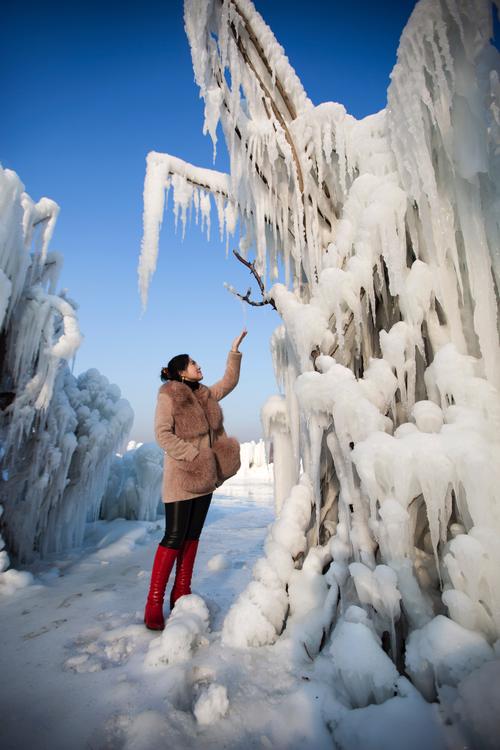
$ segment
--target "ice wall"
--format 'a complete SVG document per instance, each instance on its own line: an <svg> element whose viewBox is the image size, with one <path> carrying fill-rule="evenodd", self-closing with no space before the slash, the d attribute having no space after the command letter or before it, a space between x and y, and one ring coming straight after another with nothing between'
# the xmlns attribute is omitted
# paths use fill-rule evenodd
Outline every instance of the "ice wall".
<svg viewBox="0 0 500 750"><path fill-rule="evenodd" d="M213 194L221 229L231 236L239 222L240 252L254 251L257 268L282 320L270 342L280 394L265 404L261 415L273 450L279 515L286 530L279 555L273 543L255 570L255 579L229 614L224 631L227 642L237 646L291 639L296 653L313 657L328 644L355 642L357 632L376 664L385 650L401 673L405 666L416 687L429 695L430 678L411 666L420 658L442 664L434 673L436 687L452 686L478 664L466 643L485 656L498 637L500 501L498 279L500 195L499 148L499 53L492 45L492 4L487 0L420 0L403 32L384 110L358 121L334 102L313 106L271 32L249 0L185 1L185 19L197 84L205 103L205 129L215 141L220 122L230 156L230 175L211 181L189 165L170 166L169 177L145 196L145 230L163 215L155 211L167 185L175 179L174 212L197 210L200 188ZM360 674L354 661L335 675L350 706L364 705L353 683L373 680L370 701L394 691L393 668L385 685L376 685L376 675ZM297 502L306 487L309 502ZM277 280L280 259L285 278Z"/></svg>
<svg viewBox="0 0 500 750"><path fill-rule="evenodd" d="M14 171L0 168L0 346L2 357L0 376L0 447L2 466L0 501L3 506L1 529L8 551L15 561L22 563L81 544L86 521L97 519L113 454L127 437L134 416L128 402L121 398L120 391L94 368L74 378L68 366L81 342L75 303L63 293L56 294L56 285L62 262L62 256L47 250L59 209L54 202L43 197L36 205L25 192L23 185ZM3 567L8 567L8 555L5 551Z"/></svg>

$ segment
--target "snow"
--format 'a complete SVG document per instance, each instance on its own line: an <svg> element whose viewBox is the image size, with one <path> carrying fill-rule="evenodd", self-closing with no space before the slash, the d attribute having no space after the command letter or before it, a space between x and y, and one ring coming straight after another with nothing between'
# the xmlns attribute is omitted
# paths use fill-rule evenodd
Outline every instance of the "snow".
<svg viewBox="0 0 500 750"><path fill-rule="evenodd" d="M54 747L85 747L90 742L102 746L115 741L148 747L148 741L158 740L163 731L166 743L175 747L181 738L190 743L197 743L198 723L194 709L198 702L199 715L218 723L226 721L222 689L209 689L212 684L226 689L233 715L228 725L209 739L212 747L220 746L222 736L237 738L239 733L257 737L266 734L274 713L266 704L265 692L272 693L269 665L259 658L260 669L265 669L261 719L246 710L249 686L240 678L250 667L245 656L226 659L220 645L221 624L232 600L249 579L252 563L261 553L266 525L272 520L272 476L268 478L265 498L259 468L255 470L256 497L248 498L253 479L247 476L246 493L226 494L220 487L213 501L201 539L191 594L176 601L177 614L169 620L186 636L197 619L204 640L174 639L172 630L158 634L145 628L142 619L154 549L163 533L164 520L160 515L157 521L98 520L88 524L83 547L33 565L34 585L2 599L2 628L3 638L1 700L4 707L3 745L7 748L33 742L36 733L40 744ZM185 657L188 646L191 650L188 660L147 666L153 644L163 638L168 654L178 645L177 654ZM224 556L226 567L211 570L206 563L215 555ZM41 711L46 718L42 724L35 720ZM21 640L22 654L14 645ZM259 694L255 684L249 691Z"/></svg>
<svg viewBox="0 0 500 750"><path fill-rule="evenodd" d="M25 588L26 587L33 583L33 575L28 571L20 571L13 569L6 569L9 564L9 559L4 549L0 554L2 555L1 560L1 565L2 571L0 574L0 595L10 595L19 589Z"/></svg>
<svg viewBox="0 0 500 750"><path fill-rule="evenodd" d="M204 636L209 627L209 612L203 599L195 594L181 597L176 603L172 612L160 637L150 643L148 653L145 660L146 667L155 667L187 661L195 649L206 642Z"/></svg>
<svg viewBox="0 0 500 750"><path fill-rule="evenodd" d="M410 634L406 652L406 668L413 682L428 701L435 697L435 687L444 684L455 686L471 672L481 666L484 662L492 659L495 654L482 635L465 628L442 615L439 615L421 629L415 630Z"/></svg>
<svg viewBox="0 0 500 750"><path fill-rule="evenodd" d="M279 514L283 503L290 493L298 477L295 465L291 432L285 399L279 395L273 395L267 399L261 410L261 419L266 440L267 453L270 458L272 454L274 483L274 492L276 513Z"/></svg>
<svg viewBox="0 0 500 750"><path fill-rule="evenodd" d="M411 690L411 685L401 677L397 686L399 695L390 698L380 706L372 705L351 711L342 717L335 728L335 741L342 750L354 750L359 747L365 750L399 750L403 746L409 750L420 750L424 747L434 750L443 746L443 737L439 727L436 707L425 702L416 690Z"/></svg>
<svg viewBox="0 0 500 750"><path fill-rule="evenodd" d="M222 554L217 554L208 560L207 565L209 570L217 571L222 570L229 567L228 561L226 557Z"/></svg>
<svg viewBox="0 0 500 750"><path fill-rule="evenodd" d="M489 528L473 526L468 534L459 533L450 541L445 559L445 563L450 585L443 594L450 609L459 624L479 631L492 643L498 638L500 630L500 594L497 574L499 553L498 549L497 534Z"/></svg>
<svg viewBox="0 0 500 750"><path fill-rule="evenodd" d="M193 709L193 712L199 725L208 725L214 723L227 714L229 706L226 687L212 682L206 689L205 688L197 699Z"/></svg>
<svg viewBox="0 0 500 750"><path fill-rule="evenodd" d="M456 722L467 738L469 744L473 747L480 747L486 750L492 750L497 745L500 728L500 720L497 709L500 698L500 659L495 659L484 664L461 681L456 691L449 691L443 699L444 706L449 713L451 720Z"/></svg>
<svg viewBox="0 0 500 750"><path fill-rule="evenodd" d="M366 706L373 703L382 703L394 695L398 673L392 661L384 652L379 641L368 625L363 622L354 622L350 620L351 609L347 609L344 621L339 622L334 631L329 651L332 657L333 675L339 692L345 691L345 698L353 708Z"/></svg>

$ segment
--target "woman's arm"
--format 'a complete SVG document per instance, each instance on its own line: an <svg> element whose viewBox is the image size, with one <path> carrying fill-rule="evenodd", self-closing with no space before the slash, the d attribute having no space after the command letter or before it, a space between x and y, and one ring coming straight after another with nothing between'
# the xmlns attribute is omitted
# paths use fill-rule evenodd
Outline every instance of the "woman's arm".
<svg viewBox="0 0 500 750"><path fill-rule="evenodd" d="M172 411L172 403L170 398L166 393L160 392L158 396L157 404L155 414L155 433L156 441L165 452L171 457L177 459L191 461L197 456L199 452L198 448L189 442L182 439L175 435L174 430L174 421Z"/></svg>
<svg viewBox="0 0 500 750"><path fill-rule="evenodd" d="M228 354L225 373L223 377L209 388L211 394L216 400L220 400L230 393L234 389L238 382L239 378L242 354L242 352L230 350Z"/></svg>

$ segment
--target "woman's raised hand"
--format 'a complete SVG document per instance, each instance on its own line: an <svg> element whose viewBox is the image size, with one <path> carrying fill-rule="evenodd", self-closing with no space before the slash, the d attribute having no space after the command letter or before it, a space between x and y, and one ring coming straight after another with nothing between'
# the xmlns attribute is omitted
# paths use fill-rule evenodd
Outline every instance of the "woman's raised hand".
<svg viewBox="0 0 500 750"><path fill-rule="evenodd" d="M239 351L239 349L238 348L241 342L247 334L247 329L243 329L243 330L234 340L232 344L231 350L235 352Z"/></svg>

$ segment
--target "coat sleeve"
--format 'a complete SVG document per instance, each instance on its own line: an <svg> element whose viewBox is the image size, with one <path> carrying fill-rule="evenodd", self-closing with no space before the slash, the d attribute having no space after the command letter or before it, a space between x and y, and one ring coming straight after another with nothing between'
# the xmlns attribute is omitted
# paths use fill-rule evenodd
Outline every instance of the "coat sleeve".
<svg viewBox="0 0 500 750"><path fill-rule="evenodd" d="M178 437L174 432L174 420L172 412L172 403L170 398L166 393L160 392L158 396L157 404L155 414L155 433L156 441L165 452L171 457L177 459L191 461L198 455L199 451L193 444Z"/></svg>
<svg viewBox="0 0 500 750"><path fill-rule="evenodd" d="M208 388L212 395L216 400L220 400L230 393L235 387L239 380L240 369L242 356L242 352L235 352L230 350L228 354L226 365L226 369L223 378Z"/></svg>

